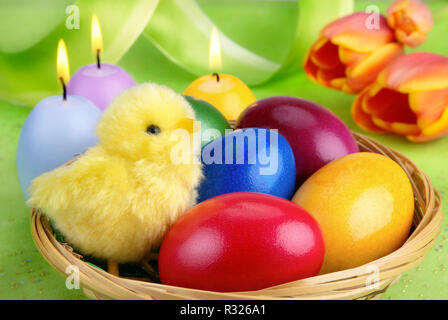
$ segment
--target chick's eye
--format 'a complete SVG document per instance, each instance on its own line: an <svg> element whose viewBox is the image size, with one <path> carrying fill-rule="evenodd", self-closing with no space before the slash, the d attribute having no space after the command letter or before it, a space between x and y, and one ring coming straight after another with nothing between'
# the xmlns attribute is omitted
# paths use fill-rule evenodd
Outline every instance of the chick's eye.
<svg viewBox="0 0 448 320"><path fill-rule="evenodd" d="M159 127L155 125L151 125L147 127L146 131L148 134L152 134L156 135L160 133L161 131L160 127Z"/></svg>

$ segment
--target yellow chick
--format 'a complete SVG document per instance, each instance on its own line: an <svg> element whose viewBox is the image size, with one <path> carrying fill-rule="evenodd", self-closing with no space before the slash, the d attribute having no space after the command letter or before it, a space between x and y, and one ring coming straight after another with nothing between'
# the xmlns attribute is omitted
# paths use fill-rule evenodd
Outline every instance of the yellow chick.
<svg viewBox="0 0 448 320"><path fill-rule="evenodd" d="M197 188L202 177L201 165L198 159L200 148L193 140L195 130L193 109L185 99L167 87L146 83L131 88L119 95L107 108L100 119L96 129L100 142L71 164L41 175L32 182L28 204L44 213L53 220L57 229L63 234L67 241L83 253L118 263L129 262L139 262L147 256L153 248L158 247L168 229L180 215L195 204L197 196Z"/></svg>

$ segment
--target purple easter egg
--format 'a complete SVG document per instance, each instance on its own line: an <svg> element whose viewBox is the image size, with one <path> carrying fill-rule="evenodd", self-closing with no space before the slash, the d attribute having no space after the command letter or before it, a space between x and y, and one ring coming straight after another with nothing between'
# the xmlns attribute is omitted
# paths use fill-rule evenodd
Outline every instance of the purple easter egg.
<svg viewBox="0 0 448 320"><path fill-rule="evenodd" d="M296 164L296 180L298 184L302 183L315 172L326 164L347 154L359 152L357 143L349 129L337 116L322 106L308 100L285 96L276 96L257 101L247 108L238 121L237 128L248 128L253 127L271 129L275 129L288 140L293 150Z"/></svg>

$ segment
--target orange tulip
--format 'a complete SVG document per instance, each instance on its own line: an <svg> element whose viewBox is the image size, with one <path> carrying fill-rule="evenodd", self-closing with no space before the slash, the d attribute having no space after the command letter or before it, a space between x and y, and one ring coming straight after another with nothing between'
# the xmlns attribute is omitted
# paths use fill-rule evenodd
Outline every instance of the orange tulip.
<svg viewBox="0 0 448 320"><path fill-rule="evenodd" d="M397 0L390 5L387 11L387 21L390 27L395 30L395 34L398 41L408 46L415 47L423 43L426 39L429 32L433 26L433 21L431 12L427 5L421 1L417 0Z"/></svg>
<svg viewBox="0 0 448 320"><path fill-rule="evenodd" d="M341 18L329 24L321 31L319 39L314 43L305 58L304 67L306 74L314 81L325 86L349 93L358 93L368 85L374 81L379 73L389 61L403 54L402 44L396 42L395 33L389 26L385 17L379 14L379 28L368 27L367 23L372 14L357 12Z"/></svg>
<svg viewBox="0 0 448 320"><path fill-rule="evenodd" d="M382 70L375 82L364 89L354 102L352 106L352 115L355 121L361 128L371 132L390 132L405 136L411 141L420 142L432 140L448 134L448 58L437 54L427 53L412 53L397 58Z"/></svg>

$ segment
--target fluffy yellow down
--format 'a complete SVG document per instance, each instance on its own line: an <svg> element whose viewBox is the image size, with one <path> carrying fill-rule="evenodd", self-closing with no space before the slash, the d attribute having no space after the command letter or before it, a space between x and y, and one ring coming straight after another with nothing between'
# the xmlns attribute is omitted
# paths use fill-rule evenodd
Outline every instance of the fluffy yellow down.
<svg viewBox="0 0 448 320"><path fill-rule="evenodd" d="M56 228L65 236L66 240L82 252L103 259L110 259L120 263L125 262L137 262L144 258L152 248L158 247L171 224L184 212L194 205L197 197L197 188L202 177L200 161L195 161L185 164L176 164L171 161L171 149L181 143L188 143L186 139L173 139L171 133L177 128L176 124L183 118L194 118L194 111L184 98L166 87L145 83L132 88L119 95L104 112L97 126L97 134L101 143L91 148L71 165L58 168L35 179L30 188L29 205L39 209L54 221ZM149 134L145 131L152 123L161 129L159 134ZM198 148L190 148L191 152L189 155L192 161L198 157Z"/></svg>

